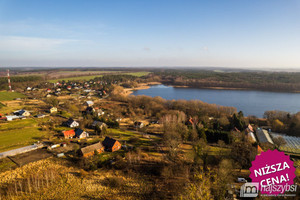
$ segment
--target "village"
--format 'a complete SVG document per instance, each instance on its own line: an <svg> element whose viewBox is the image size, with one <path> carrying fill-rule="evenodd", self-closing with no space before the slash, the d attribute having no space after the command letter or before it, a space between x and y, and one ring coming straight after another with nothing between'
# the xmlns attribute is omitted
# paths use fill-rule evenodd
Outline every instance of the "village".
<svg viewBox="0 0 300 200"><path fill-rule="evenodd" d="M195 105L209 109L204 118L193 117L193 108L185 113L181 111L190 105L184 102L182 108L174 103L172 111L164 111L164 107L159 104L169 104L163 100L147 97L136 97L129 95L130 91L141 85L146 86L148 82L131 83L138 80L125 79L116 76L108 79L103 78L86 81L58 81L54 83L47 82L37 85L31 85L16 91L24 95L9 101L2 101L2 107L0 131L14 132L11 138L5 136L1 141L5 141L0 149L0 171L12 170L28 165L41 162L49 162L49 159L54 159L58 162L69 162L78 167L81 173L107 168L124 169L131 165L136 170L146 169L156 174L157 167L164 163L175 163L183 161L189 163L196 162L195 152L195 146L200 145L202 149L198 155L202 165L201 169L205 171L209 166L220 165L225 157L236 161L236 169L230 172L229 187L225 187L226 194L232 198L238 194L240 185L250 180L248 167L255 156L268 149L277 147L283 149L297 160L299 149L299 139L295 136L293 140L281 140L283 135L272 132L264 118L255 123L244 119L243 115L224 108L224 115L220 115L209 105ZM217 131L233 126L229 132ZM181 177L176 170L172 168L174 175ZM232 117L232 122L227 121L225 116ZM124 89L124 85L135 85L131 87ZM242 162L240 156L244 156Z"/></svg>

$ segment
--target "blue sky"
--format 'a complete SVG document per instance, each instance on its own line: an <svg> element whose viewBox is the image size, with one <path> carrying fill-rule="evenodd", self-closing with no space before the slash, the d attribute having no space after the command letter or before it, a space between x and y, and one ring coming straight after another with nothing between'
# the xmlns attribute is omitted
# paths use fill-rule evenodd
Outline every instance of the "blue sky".
<svg viewBox="0 0 300 200"><path fill-rule="evenodd" d="M250 68L300 68L300 1L294 0L211 0L204 1L196 0L83 0L0 0L0 67L17 66L204 66Z"/></svg>

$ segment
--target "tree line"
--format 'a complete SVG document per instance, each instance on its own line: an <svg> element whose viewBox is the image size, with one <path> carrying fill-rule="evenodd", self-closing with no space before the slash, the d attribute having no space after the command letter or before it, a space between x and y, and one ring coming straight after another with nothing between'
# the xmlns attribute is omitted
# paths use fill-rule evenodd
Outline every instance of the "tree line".
<svg viewBox="0 0 300 200"><path fill-rule="evenodd" d="M188 71L184 70L167 70L163 71L155 72L156 75L160 76L164 84L169 84L177 86L187 86L199 88L214 87L234 88L245 89L259 90L272 91L285 91L295 92L300 91L300 73L276 72L219 72L200 70L192 70Z"/></svg>

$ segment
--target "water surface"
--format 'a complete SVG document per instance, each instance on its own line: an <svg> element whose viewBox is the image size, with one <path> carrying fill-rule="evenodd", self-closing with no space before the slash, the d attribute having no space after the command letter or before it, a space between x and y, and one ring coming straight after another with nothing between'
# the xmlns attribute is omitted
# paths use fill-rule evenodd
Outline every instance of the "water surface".
<svg viewBox="0 0 300 200"><path fill-rule="evenodd" d="M180 99L189 100L200 100L204 102L225 106L231 106L236 107L238 111L242 111L246 116L250 115L254 115L258 117L262 117L265 111L270 110L280 110L289 112L294 113L300 111L300 93L287 93L271 92L259 91L237 90L219 90L209 89L187 88L177 88L169 86L161 85L150 86L152 87L148 89L133 91L133 95L145 95L153 97L159 96L165 99L170 100L174 99L176 100Z"/></svg>

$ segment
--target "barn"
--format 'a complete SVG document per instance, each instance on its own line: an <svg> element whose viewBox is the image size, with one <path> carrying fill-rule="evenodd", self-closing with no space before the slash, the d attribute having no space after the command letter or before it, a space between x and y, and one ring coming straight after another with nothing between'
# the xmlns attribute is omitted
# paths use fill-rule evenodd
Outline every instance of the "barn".
<svg viewBox="0 0 300 200"><path fill-rule="evenodd" d="M100 153L104 152L104 148L102 144L100 143L102 142L97 142L99 143L96 143L92 145L82 148L81 149L81 153L83 157L86 157L93 156L96 150L99 154Z"/></svg>

